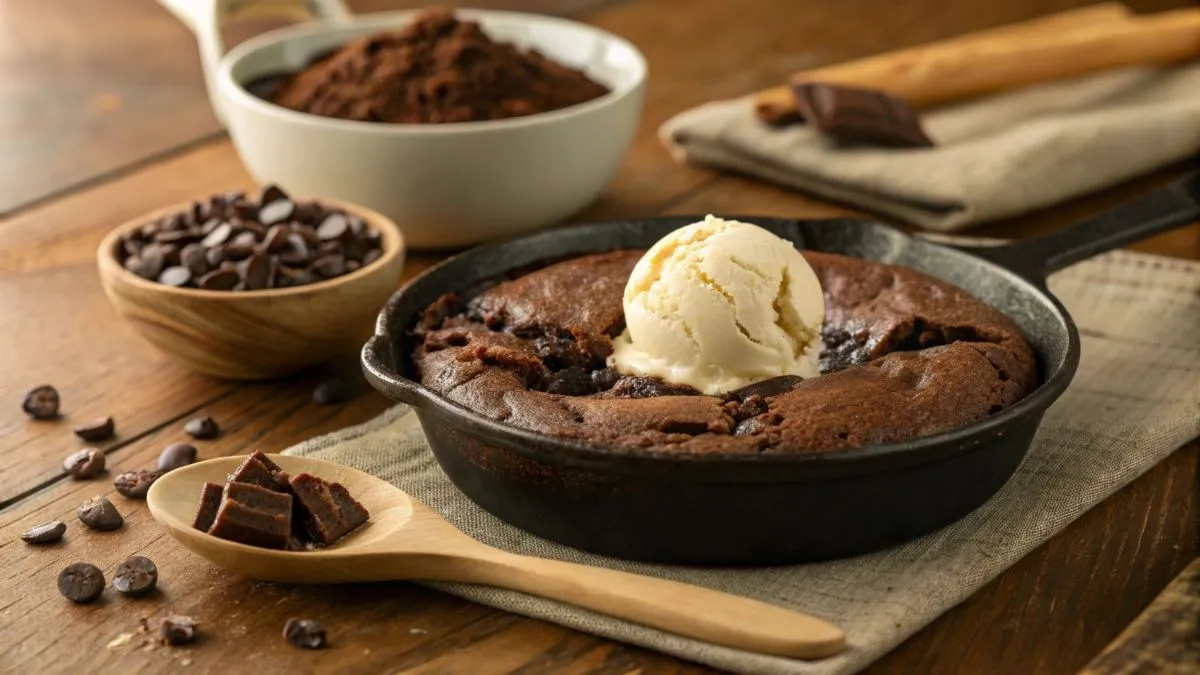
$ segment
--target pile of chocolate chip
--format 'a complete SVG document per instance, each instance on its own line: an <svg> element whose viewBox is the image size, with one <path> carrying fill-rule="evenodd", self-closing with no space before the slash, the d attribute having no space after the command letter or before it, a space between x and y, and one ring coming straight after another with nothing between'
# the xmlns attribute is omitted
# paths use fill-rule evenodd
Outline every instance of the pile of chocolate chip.
<svg viewBox="0 0 1200 675"><path fill-rule="evenodd" d="M122 235L117 257L127 270L143 278L171 286L226 291L249 291L305 285L351 273L378 260L382 256L381 232L368 226L361 217L311 201L295 201L276 185L265 187L257 199L249 199L243 192L212 196L206 201L196 201L185 211L172 213Z"/></svg>

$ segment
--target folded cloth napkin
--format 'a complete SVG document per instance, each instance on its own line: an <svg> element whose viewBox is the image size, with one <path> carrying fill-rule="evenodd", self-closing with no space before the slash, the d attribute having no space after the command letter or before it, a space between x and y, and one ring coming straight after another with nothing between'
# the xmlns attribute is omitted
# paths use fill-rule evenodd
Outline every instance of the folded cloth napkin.
<svg viewBox="0 0 1200 675"><path fill-rule="evenodd" d="M1054 274L1049 285L1075 316L1082 332L1082 360L1074 383L1048 412L1027 458L1009 483L989 502L956 523L904 545L859 557L814 564L747 569L677 567L629 562L588 554L541 539L503 522L471 503L443 474L428 449L415 415L402 405L365 424L310 441L285 451L344 463L386 479L423 501L477 540L510 551L662 577L747 596L825 618L846 630L849 647L842 655L815 663L747 653L690 640L520 593L470 585L437 583L433 587L482 603L733 671L798 675L852 673L866 666L972 593L1083 513L1200 433L1200 284L1200 264L1118 251Z"/></svg>
<svg viewBox="0 0 1200 675"><path fill-rule="evenodd" d="M864 148L838 149L816 131L802 126L770 128L754 117L752 97L706 104L673 117L660 128L660 137L677 159L746 174L938 231L953 231L977 223L1018 215L1114 184L1200 152L1200 61L1169 69L1127 69L1022 89L927 112L921 116L925 130L938 144L936 148L904 150Z"/></svg>

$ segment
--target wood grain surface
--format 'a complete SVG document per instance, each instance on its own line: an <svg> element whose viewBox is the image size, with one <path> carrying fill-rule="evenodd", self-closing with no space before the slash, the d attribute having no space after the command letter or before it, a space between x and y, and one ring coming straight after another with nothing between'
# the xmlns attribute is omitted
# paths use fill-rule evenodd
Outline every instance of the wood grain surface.
<svg viewBox="0 0 1200 675"><path fill-rule="evenodd" d="M163 445L182 439L182 422L195 413L211 413L226 429L220 439L199 443L201 458L244 452L256 446L269 451L369 418L386 407L381 396L366 392L344 406L320 407L308 400L317 375L258 385L235 385L199 377L153 351L110 309L100 290L92 256L107 229L154 208L204 194L251 186L232 149L216 132L202 93L191 38L150 0L94 3L89 0L0 1L0 85L13 94L0 105L0 211L27 205L0 222L0 347L6 358L0 393L0 471L0 672L180 672L185 665L195 672L710 673L696 665L486 608L407 584L301 587L248 582L210 567L170 541L149 520L144 504L112 497L128 518L123 531L87 533L72 516L75 505L96 493L110 493L114 472L151 466ZM643 128L612 187L577 220L660 213L751 213L815 217L847 213L844 208L746 180L673 164L654 136L664 119L690 105L765 88L797 70L1087 4L1085 0L1015 0L994 2L759 0L694 0L685 6L671 0L470 2L570 13L631 39L649 59L651 79ZM1073 673L1094 659L1200 551L1199 443L1192 443L1099 506L868 670L872 673ZM54 590L53 577L66 562L89 559L110 575L118 562L134 552L150 556L159 566L163 592L139 602L113 597L111 589L97 605L73 607ZM1127 186L972 233L1021 237L1052 230L1179 173L1174 166ZM113 414L120 435L106 446L111 472L93 483L64 479L59 462L80 444L70 433L70 421ZM191 612L201 620L202 642L174 651L152 645L136 631L139 618ZM60 387L67 419L56 423L31 423L16 406L25 389L46 382ZM298 652L278 636L288 616L310 616L327 622L333 647L323 652ZM1137 245L1142 250L1200 260L1200 224ZM17 538L29 526L55 517L69 523L65 543L34 551ZM94 93L116 92L121 105L100 115L83 104ZM1183 1L1130 3L1140 11L1188 5ZM424 254L409 261L408 276L441 258ZM353 5L376 10L406 4L377 0Z"/></svg>

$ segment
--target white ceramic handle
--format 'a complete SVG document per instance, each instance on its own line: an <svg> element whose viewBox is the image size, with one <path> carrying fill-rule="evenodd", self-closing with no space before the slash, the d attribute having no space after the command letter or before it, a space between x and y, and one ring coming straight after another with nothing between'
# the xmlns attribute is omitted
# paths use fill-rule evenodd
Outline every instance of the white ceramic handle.
<svg viewBox="0 0 1200 675"><path fill-rule="evenodd" d="M349 20L351 13L342 0L157 0L192 31L198 43L207 92L215 112L224 126L225 122L217 80L220 64L225 50L220 28L226 21L235 18L293 18L299 21L315 19L339 22Z"/></svg>

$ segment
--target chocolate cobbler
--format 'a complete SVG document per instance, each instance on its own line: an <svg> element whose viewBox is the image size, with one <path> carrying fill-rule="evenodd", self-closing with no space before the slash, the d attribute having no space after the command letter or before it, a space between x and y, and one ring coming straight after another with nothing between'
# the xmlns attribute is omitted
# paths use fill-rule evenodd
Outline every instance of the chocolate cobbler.
<svg viewBox="0 0 1200 675"><path fill-rule="evenodd" d="M786 376L763 380L721 396L706 396L689 387L651 378L624 376L605 365L614 339L624 328L622 296L626 280L644 251L624 250L572 258L503 280L466 297L448 293L426 309L413 333L415 374L425 386L482 415L534 432L594 443L696 453L814 452L912 439L969 425L1016 403L1037 385L1034 353L1014 323L998 311L956 287L907 268L812 251L802 253L821 281L826 303L820 378Z"/></svg>

